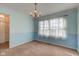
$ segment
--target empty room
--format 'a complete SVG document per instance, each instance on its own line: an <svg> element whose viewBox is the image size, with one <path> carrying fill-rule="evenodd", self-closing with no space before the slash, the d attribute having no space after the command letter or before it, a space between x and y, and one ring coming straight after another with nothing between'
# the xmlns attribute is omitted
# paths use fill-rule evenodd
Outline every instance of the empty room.
<svg viewBox="0 0 79 59"><path fill-rule="evenodd" d="M79 4L77 3L0 3L0 56L79 56L79 6L78 8Z"/></svg>

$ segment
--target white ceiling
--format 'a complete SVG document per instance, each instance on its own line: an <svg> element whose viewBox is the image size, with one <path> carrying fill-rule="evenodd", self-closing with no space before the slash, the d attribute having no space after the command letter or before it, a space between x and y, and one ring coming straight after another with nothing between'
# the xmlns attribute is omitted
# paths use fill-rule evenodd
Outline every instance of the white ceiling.
<svg viewBox="0 0 79 59"><path fill-rule="evenodd" d="M38 7L42 14L43 15L45 15L57 12L68 9L73 8L79 5L78 3L38 3L38 6L36 7ZM34 7L33 3L0 3L0 6L4 6L8 8L13 9L17 11L24 12L22 13L30 14L31 10L32 12Z"/></svg>

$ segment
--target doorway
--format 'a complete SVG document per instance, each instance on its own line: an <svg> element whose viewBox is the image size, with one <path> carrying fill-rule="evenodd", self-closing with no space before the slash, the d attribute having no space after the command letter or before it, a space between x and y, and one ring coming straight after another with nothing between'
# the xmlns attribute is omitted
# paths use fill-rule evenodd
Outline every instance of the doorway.
<svg viewBox="0 0 79 59"><path fill-rule="evenodd" d="M3 48L1 49L5 48L9 48L9 15L0 13L0 48Z"/></svg>

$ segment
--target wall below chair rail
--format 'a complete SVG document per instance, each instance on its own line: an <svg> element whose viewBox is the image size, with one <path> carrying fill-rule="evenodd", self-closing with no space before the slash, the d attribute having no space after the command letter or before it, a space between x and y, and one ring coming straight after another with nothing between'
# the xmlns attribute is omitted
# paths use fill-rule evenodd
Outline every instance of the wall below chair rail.
<svg viewBox="0 0 79 59"><path fill-rule="evenodd" d="M61 11L61 12L58 12L50 15L43 16L39 18L38 21L34 21L37 22L37 24L38 24L38 23L40 20L47 20L48 19L48 20L56 17L63 16L63 15L69 15L65 17L67 22L67 29L66 29L66 32L67 32L67 37L65 39L56 39L57 38L43 37L43 36L38 35L38 25L36 25L35 30L36 32L35 32L35 40L42 41L47 43L50 43L50 44L60 45L60 46L63 46L68 48L77 49L77 9L76 8L70 9L69 10ZM37 29L37 30L36 30Z"/></svg>
<svg viewBox="0 0 79 59"><path fill-rule="evenodd" d="M10 48L12 48L27 42L29 42L33 40L33 36L34 24L33 26L34 22L33 24L33 18L30 16L21 12L18 12L14 10L1 6L0 9L0 13L2 13L10 15L10 31L9 35L10 33L9 38Z"/></svg>

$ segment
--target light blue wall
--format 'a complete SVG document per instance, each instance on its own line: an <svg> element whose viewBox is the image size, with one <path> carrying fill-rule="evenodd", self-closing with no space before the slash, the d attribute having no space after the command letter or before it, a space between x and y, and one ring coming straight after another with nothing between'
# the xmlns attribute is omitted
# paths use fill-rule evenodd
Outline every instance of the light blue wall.
<svg viewBox="0 0 79 59"><path fill-rule="evenodd" d="M68 15L69 16L65 16L67 23L67 27L66 32L67 30L67 38L65 39L57 39L49 37L45 37L38 35L38 30L38 26L37 24L35 29L37 29L37 30L34 30L37 31L37 32L35 32L35 40L41 41L53 44L63 46L68 48L77 49L77 9L75 8L73 9L67 10L59 12L52 14L40 17L37 22L36 20L37 23L38 21L42 20L53 19L51 18L59 17L64 15Z"/></svg>
<svg viewBox="0 0 79 59"><path fill-rule="evenodd" d="M24 43L29 42L33 40L33 35L34 27L33 18L30 16L26 14L16 11L12 10L8 8L4 7L1 6L0 9L0 13L4 13L10 15L10 38L9 36L10 48L11 48L15 47Z"/></svg>

